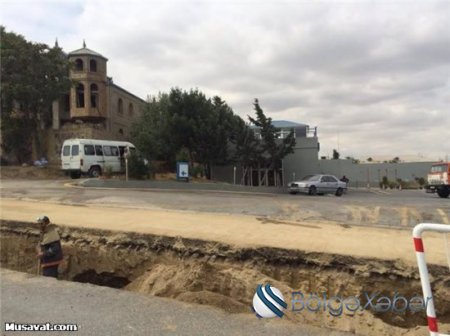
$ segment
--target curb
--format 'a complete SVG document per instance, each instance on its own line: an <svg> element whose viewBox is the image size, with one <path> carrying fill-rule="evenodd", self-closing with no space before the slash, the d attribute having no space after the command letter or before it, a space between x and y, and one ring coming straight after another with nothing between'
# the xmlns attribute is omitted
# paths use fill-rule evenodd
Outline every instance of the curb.
<svg viewBox="0 0 450 336"><path fill-rule="evenodd" d="M286 193L281 193L275 192L273 193L269 192L265 193L263 192L241 191L224 190L204 189L187 189L165 188L156 188L148 187L150 188L116 187L104 187L88 186L84 186L85 182L90 181L86 179L86 180L78 182L73 183L69 182L64 184L65 187L84 189L107 190L128 190L132 191L153 192L183 192L192 193L201 192L205 193L228 194L255 195L260 196L270 197L274 195L283 195Z"/></svg>

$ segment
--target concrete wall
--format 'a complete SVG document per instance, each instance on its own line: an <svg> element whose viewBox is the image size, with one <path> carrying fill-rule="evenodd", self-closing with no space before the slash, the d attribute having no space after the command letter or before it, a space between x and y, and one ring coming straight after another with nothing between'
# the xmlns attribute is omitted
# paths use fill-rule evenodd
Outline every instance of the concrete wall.
<svg viewBox="0 0 450 336"><path fill-rule="evenodd" d="M234 182L234 166L232 165L229 165L225 166L213 166L211 169L211 179L214 180L228 183L233 184ZM241 166L237 165L236 166L236 184L241 184L242 174L243 171Z"/></svg>
<svg viewBox="0 0 450 336"><path fill-rule="evenodd" d="M282 164L284 175L283 181L285 186L295 177L297 179L306 175L317 173L318 167L318 155L319 145L317 136L308 138L296 138L296 145L293 154L290 154L284 158ZM227 166L212 166L212 179L229 183L233 183L234 179L234 169L232 165ZM236 165L236 184L240 184L242 176L242 168L238 165Z"/></svg>
<svg viewBox="0 0 450 336"><path fill-rule="evenodd" d="M405 181L413 181L415 178L426 177L431 165L436 162L420 162L398 163L371 163L355 164L350 160L320 160L317 173L323 173L335 175L340 178L344 175L350 179L350 186L357 187L370 185L372 187L378 187L380 182L384 176L387 176L390 181L395 181L399 178Z"/></svg>
<svg viewBox="0 0 450 336"><path fill-rule="evenodd" d="M296 138L295 152L286 156L283 160L284 181L284 185L292 181L307 175L317 173L318 165L318 157L319 145L317 137L313 137L309 138Z"/></svg>

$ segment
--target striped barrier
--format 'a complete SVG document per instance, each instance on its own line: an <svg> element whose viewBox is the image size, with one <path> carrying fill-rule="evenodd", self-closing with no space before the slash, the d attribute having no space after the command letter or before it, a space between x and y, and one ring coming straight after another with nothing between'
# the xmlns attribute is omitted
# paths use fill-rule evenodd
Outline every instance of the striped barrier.
<svg viewBox="0 0 450 336"><path fill-rule="evenodd" d="M450 336L450 335L438 333L438 325L431 288L425 256L423 241L421 236L424 231L431 231L445 233L450 233L450 225L427 223L422 223L415 226L413 230L413 237L417 260L420 276L424 299L424 302L428 302L426 309L429 330L431 336Z"/></svg>

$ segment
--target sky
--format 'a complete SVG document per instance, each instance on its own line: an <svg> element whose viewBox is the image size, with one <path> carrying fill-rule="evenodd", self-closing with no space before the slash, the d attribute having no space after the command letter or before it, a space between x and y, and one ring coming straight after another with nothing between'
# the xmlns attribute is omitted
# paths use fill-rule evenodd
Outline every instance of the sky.
<svg viewBox="0 0 450 336"><path fill-rule="evenodd" d="M108 73L118 85L145 99L176 87L186 90L197 89L209 97L218 95L230 105L235 113L247 120L248 115L254 116L253 103L257 97L266 115L274 120L287 120L317 127L321 149L319 155L330 157L336 148L342 157L353 157L363 161L370 157L382 160L398 157L406 161L433 161L450 158L450 1L278 1L250 0L228 1L223 0L193 1L169 0L160 1L116 0L39 0L0 0L0 22L7 30L23 35L27 40L54 45L56 38L66 53L81 48L85 38L87 47L108 58Z"/></svg>

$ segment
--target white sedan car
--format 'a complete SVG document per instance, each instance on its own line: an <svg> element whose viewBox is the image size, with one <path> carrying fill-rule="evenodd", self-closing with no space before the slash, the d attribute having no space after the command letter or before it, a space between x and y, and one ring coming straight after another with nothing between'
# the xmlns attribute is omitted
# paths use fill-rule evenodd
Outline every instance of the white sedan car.
<svg viewBox="0 0 450 336"><path fill-rule="evenodd" d="M339 180L334 176L328 175L316 174L318 175L309 175L298 181L291 182L288 184L289 190L291 194L304 193L311 195L330 193L333 193L337 196L342 196L342 194L346 192L347 188L347 184Z"/></svg>

